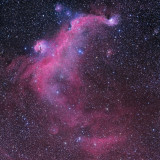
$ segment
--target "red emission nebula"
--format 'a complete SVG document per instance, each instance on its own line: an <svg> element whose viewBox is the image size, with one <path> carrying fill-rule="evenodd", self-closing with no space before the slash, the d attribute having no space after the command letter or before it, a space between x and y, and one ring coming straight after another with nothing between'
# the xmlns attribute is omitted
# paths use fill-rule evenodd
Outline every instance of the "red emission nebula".
<svg viewBox="0 0 160 160"><path fill-rule="evenodd" d="M83 160L110 160L145 159L145 152L147 149L140 143L138 134L144 129L137 129L135 124L142 123L137 121L136 112L139 104L134 102L134 96L128 92L127 86L119 80L114 78L112 71L116 57L116 44L114 38L111 33L111 29L121 23L119 14L114 14L108 19L103 15L81 14L70 21L70 24L64 24L53 38L39 40L35 43L33 48L36 54L29 56L20 56L13 60L10 65L3 68L5 71L2 78L10 85L3 90L8 98L2 100L3 107L3 116L6 117L7 125L4 118L2 123L3 129L2 140L3 138L3 145L0 149L2 156L1 160ZM147 122L149 117L145 117Z"/></svg>

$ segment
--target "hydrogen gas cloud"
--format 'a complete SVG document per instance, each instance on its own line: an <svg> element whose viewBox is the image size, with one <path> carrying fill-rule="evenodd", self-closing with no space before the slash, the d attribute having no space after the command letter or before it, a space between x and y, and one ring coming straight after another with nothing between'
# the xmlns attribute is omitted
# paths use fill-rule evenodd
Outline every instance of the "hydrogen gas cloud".
<svg viewBox="0 0 160 160"><path fill-rule="evenodd" d="M108 11L105 7L97 9L94 13L83 13L75 14L60 4L55 5L55 13L69 15L70 19L64 23L52 38L43 38L36 41L33 45L33 50L31 55L18 56L7 66L2 58L1 61L1 91L0 103L1 107L0 154L0 160L101 160L121 160L134 159L138 160L142 159L146 160L151 159L158 160L160 156L158 149L160 145L160 140L159 121L160 123L159 110L160 100L158 88L160 84L159 79L155 79L149 70L147 74L138 59L131 54L129 61L126 57L130 54L124 48L118 49L121 42L125 46L132 45L128 42L116 40L113 31L116 27L121 26L122 20L121 13L113 10ZM144 52L142 48L140 52Z"/></svg>

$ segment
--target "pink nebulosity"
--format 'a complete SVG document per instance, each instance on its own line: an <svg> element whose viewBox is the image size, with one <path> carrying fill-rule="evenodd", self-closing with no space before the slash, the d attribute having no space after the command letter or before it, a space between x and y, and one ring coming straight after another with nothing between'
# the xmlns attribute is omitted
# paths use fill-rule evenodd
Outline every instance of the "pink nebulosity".
<svg viewBox="0 0 160 160"><path fill-rule="evenodd" d="M68 31L63 27L57 36L57 37L49 42L47 42L44 40L37 41L37 42L34 48L36 52L47 53L44 57L31 65L28 68L21 76L21 79L25 79L31 75L33 75L30 84L35 91L38 92L42 99L48 99L52 104L57 105L62 106L56 109L56 115L60 117L63 122L67 123L70 127L74 127L81 123L86 123L86 125L91 122L84 121L84 117L81 110L83 103L81 103L81 107L78 103L73 110L68 101L68 96L62 96L60 93L64 91L61 88L61 84L56 82L54 79L57 73L57 71L61 71L60 77L63 81L63 77L66 77L64 81L67 81L67 85L74 87L76 91L68 90L71 96L74 91L74 96L73 101L76 101L79 96L79 91L82 86L82 81L79 76L78 65L81 61L81 56L80 58L77 49L85 47L87 41L87 37L83 33L87 29L89 29L88 36L92 36L97 32L97 28L103 24L106 24L106 18L102 16L89 15L87 16L81 16L71 21L71 30ZM51 48L48 50L48 46ZM54 47L54 53L52 52ZM88 118L89 121L92 118ZM80 122L79 120L83 120Z"/></svg>
<svg viewBox="0 0 160 160"><path fill-rule="evenodd" d="M91 30L89 31L92 32L94 31L91 29L95 29L97 25L105 24L106 18L102 16L88 15L90 16L83 16L79 18L75 19L71 21L72 30L74 30L74 32L82 32L82 29L86 29L83 27L90 27Z"/></svg>
<svg viewBox="0 0 160 160"><path fill-rule="evenodd" d="M106 24L109 26L114 26L118 24L119 22L119 15L115 15L113 16L109 19L106 20Z"/></svg>
<svg viewBox="0 0 160 160"><path fill-rule="evenodd" d="M43 40L38 40L40 41L37 41L34 47L34 50L37 52L39 52L43 54L43 53L47 52L48 46L47 41Z"/></svg>
<svg viewBox="0 0 160 160"><path fill-rule="evenodd" d="M83 149L95 156L97 156L110 151L114 145L117 145L117 143L120 143L124 141L126 139L123 137L117 136L111 135L113 136L110 136L102 138L92 137L94 138L83 138L82 142L81 144Z"/></svg>
<svg viewBox="0 0 160 160"><path fill-rule="evenodd" d="M90 48L90 46L86 47L90 38L97 34L99 36L99 30L102 26L106 25L111 26L118 24L118 16L115 16L108 20L103 16L87 15L83 15L71 21L71 26L70 30L66 29L66 26L62 28L59 32L56 37L48 42L44 40L37 41L34 47L35 51L44 54L44 56L40 58L31 59L27 59L26 62L21 64L22 68L22 72L17 72L20 76L20 80L23 81L28 78L30 87L35 91L40 99L48 102L50 106L50 117L56 117L62 124L70 129L74 129L79 127L83 128L84 127L89 128L92 133L92 136L83 136L76 141L80 143L80 147L87 152L95 157L105 152L109 152L114 145L119 144L125 140L127 132L124 136L117 134L126 130L122 127L118 126L111 122L111 118L113 121L117 121L125 114L119 111L117 111L114 115L108 115L103 112L94 112L91 114L85 114L85 104L87 100L87 93L83 93L82 89L85 85L81 75L81 71L79 66L83 63L86 54L93 54L87 52ZM53 119L48 118L51 123L48 130L49 134L54 135L61 133L61 126ZM111 49L108 48L107 56L111 56L113 54ZM61 7L57 5L56 10L60 12ZM83 54L79 54L79 51L83 52ZM105 95L109 97L109 94ZM23 73L23 69L25 70Z"/></svg>
<svg viewBox="0 0 160 160"><path fill-rule="evenodd" d="M52 41L48 42L50 47L50 51L49 49L47 53L47 46L45 41L38 41L35 47L35 50L44 53L46 51L48 56L44 57L42 60L37 62L34 67L35 67L35 72L36 72L33 80L34 85L33 83L34 89L36 85L37 86L38 92L44 96L44 95L48 97L50 101L54 101L52 97L56 95L56 97L57 101L61 101L62 104L62 98L59 98L56 94L56 89L57 91L58 87L56 83L51 86L48 82L48 81L52 75L53 78L53 76L57 70L62 70L62 74L65 75L67 74L68 80L73 83L75 83L76 87L80 87L81 83L80 78L79 80L78 72L76 67L75 66L71 73L70 71L70 67L74 66L79 63L79 56L77 53L77 49L82 48L84 47L87 40L84 34L83 33L88 27L88 29L92 28L88 34L93 35L95 30L99 25L104 24L105 24L105 19L104 17L91 15L92 16L83 16L76 19L71 22L71 30L67 31L66 30L62 28L62 29L57 37ZM53 54L53 49L51 48L54 48L54 57ZM34 82L38 82L35 84ZM54 45L53 43L54 40Z"/></svg>

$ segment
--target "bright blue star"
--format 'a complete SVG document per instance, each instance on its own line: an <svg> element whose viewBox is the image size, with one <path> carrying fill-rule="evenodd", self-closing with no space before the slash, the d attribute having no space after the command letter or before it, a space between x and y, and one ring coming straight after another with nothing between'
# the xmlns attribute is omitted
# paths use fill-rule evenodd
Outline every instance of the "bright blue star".
<svg viewBox="0 0 160 160"><path fill-rule="evenodd" d="M81 49L78 49L78 53L81 55L85 52Z"/></svg>

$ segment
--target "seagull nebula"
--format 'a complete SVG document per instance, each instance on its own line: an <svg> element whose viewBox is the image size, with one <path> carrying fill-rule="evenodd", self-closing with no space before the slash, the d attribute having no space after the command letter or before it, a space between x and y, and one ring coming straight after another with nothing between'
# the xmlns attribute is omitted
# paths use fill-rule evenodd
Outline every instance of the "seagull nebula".
<svg viewBox="0 0 160 160"><path fill-rule="evenodd" d="M0 55L0 81L1 85L0 90L0 159L3 160L130 160L160 160L160 154L159 150L160 144L160 60L159 51L157 45L159 29L155 26L149 29L153 30L151 38L150 33L146 34L142 21L145 23L145 18L140 20L137 24L137 19L131 17L138 12L130 13L123 12L127 9L126 3L132 6L128 1L121 4L114 2L111 8L104 3L99 5L91 3L87 6L92 6L90 11L75 9L71 10L62 3L56 3L52 9L57 17L58 27L54 29L54 33L46 29L45 35L41 36L33 41L28 42L24 49L25 54L18 54L15 56L8 56ZM12 48L8 48L8 55L12 55ZM42 14L42 19L48 15ZM141 1L142 11L144 6ZM148 45L146 40L151 41ZM136 24L129 26L132 22ZM41 9L48 10L42 7ZM34 33L35 27L32 32Z"/></svg>

